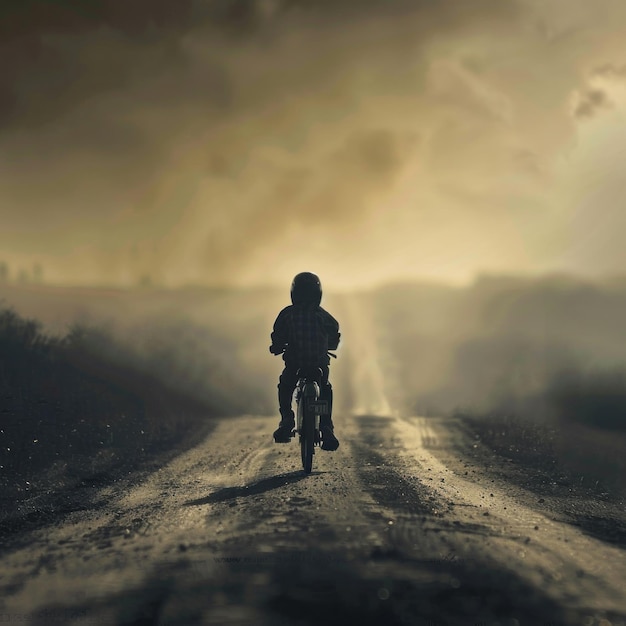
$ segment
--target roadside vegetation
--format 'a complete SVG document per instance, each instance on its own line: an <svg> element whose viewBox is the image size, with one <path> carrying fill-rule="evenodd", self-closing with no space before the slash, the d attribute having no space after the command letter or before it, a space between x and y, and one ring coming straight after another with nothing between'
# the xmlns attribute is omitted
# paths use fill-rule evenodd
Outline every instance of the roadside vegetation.
<svg viewBox="0 0 626 626"><path fill-rule="evenodd" d="M485 444L499 454L522 464L540 469L553 480L563 484L576 485L578 489L594 487L598 492L626 495L626 459L623 454L626 447L626 375L622 369L605 371L571 371L557 376L547 385L545 390L526 404L518 402L514 413L504 407L487 413L458 412Z"/></svg>
<svg viewBox="0 0 626 626"><path fill-rule="evenodd" d="M623 341L626 312L626 284L622 281L597 283L561 276L538 278L483 277L464 289L434 285L389 287L370 301L376 313L388 371L392 372L389 394L407 412L425 415L460 415L483 442L499 453L528 467L543 468L556 477L568 475L573 479L611 492L626 491L626 461L622 452L626 447L626 345Z"/></svg>
<svg viewBox="0 0 626 626"><path fill-rule="evenodd" d="M38 321L23 318L9 308L0 311L0 473L3 491L9 494L67 483L68 479L106 472L122 465L131 465L156 450L173 444L201 428L204 419L216 409L205 398L194 392L189 381L186 389L175 389L178 380L190 378L180 371L176 380L176 365L163 348L142 354L123 344L102 328L74 325L65 336L53 336L44 332Z"/></svg>

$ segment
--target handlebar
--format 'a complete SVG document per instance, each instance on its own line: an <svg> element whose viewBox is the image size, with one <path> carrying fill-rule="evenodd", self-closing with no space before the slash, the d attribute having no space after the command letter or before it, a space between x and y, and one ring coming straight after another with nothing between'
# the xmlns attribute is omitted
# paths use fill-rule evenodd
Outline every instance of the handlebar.
<svg viewBox="0 0 626 626"><path fill-rule="evenodd" d="M269 350L272 354L277 355L284 353L286 346L281 347L270 345ZM327 354L331 357L335 359L337 358L337 355L332 352L328 351Z"/></svg>

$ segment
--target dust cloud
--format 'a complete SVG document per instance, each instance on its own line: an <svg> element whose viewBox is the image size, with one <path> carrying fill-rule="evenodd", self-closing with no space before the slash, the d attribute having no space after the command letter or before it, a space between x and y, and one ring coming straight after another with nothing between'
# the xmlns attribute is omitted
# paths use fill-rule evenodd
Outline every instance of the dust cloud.
<svg viewBox="0 0 626 626"><path fill-rule="evenodd" d="M0 309L10 308L23 317L37 320L47 335L61 338L78 331L86 336L82 341L94 354L112 364L151 376L155 384L207 407L207 415L270 414L277 411L277 382L282 362L268 353L269 336L275 317L290 294L271 290L196 289L174 290L139 290L47 287L43 286L0 286Z"/></svg>
<svg viewBox="0 0 626 626"><path fill-rule="evenodd" d="M467 287L456 287L439 284L396 284L362 296L362 308L367 307L373 316L382 349L381 358L388 369L388 392L396 404L407 410L429 413L450 411L467 408L479 412L500 411L513 412L528 400L541 398L549 385L565 372L586 372L620 369L626 361L626 350L618 339L623 331L626 290L623 281L592 282L562 275L547 276L540 279L484 275Z"/></svg>
<svg viewBox="0 0 626 626"><path fill-rule="evenodd" d="M541 421L564 418L619 429L624 427L621 398L626 396L626 348L621 340L626 312L626 285L623 280L591 281L564 275L552 275L541 278L483 275L468 287L435 283L397 283L349 294L326 288L322 304L339 320L342 336L338 361L331 363L341 409L382 414L448 414L456 412L519 415ZM40 320L49 332L62 335L75 324L101 328L160 372L160 378L201 400L214 400L227 411L274 413L276 408L276 382L283 363L268 353L269 336L276 314L290 302L288 286L281 289L241 289L117 290L14 286L5 286L1 293L3 305L10 305L20 314ZM597 396L611 400L594 410L587 401ZM572 401L581 392L588 400Z"/></svg>
<svg viewBox="0 0 626 626"><path fill-rule="evenodd" d="M337 359L331 365L338 428L347 413L405 416L464 416L503 431L513 423L520 433L551 431L543 447L556 446L563 461L583 474L623 487L621 443L626 433L626 350L621 340L626 310L626 283L622 280L593 281L556 274L539 278L484 275L467 287L438 283L399 283L348 294L327 289L322 304L339 320L342 337ZM4 286L0 296L20 314L41 320L49 332L64 334L78 322L92 331L94 352L126 369L149 374L157 385L210 409L208 415L277 415L276 385L283 361L269 354L269 334L276 315L289 301L288 289L241 289L115 290L20 286ZM512 444L522 449L527 442L511 437ZM531 440L533 445L542 440L540 434Z"/></svg>

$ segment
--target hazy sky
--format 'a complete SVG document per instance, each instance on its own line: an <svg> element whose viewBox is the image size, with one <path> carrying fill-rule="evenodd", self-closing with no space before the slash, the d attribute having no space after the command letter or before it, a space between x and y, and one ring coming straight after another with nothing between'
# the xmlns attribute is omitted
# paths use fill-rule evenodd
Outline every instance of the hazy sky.
<svg viewBox="0 0 626 626"><path fill-rule="evenodd" d="M151 0L52 1L14 0L0 7L0 260L8 261L13 272L40 262L49 281L134 284L145 273L161 284L283 282L302 269L318 271L327 284L342 287L412 277L464 281L481 272L622 272L626 264L626 3L622 0Z"/></svg>

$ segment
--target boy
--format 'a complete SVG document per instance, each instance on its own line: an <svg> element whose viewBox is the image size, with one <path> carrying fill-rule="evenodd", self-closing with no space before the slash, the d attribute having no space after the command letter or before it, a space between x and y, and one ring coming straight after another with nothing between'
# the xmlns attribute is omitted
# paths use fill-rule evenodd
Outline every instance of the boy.
<svg viewBox="0 0 626 626"><path fill-rule="evenodd" d="M328 379L330 358L327 351L337 349L340 337L338 321L320 306L322 291L320 280L314 273L304 272L295 276L291 286L291 305L282 310L275 321L271 338L270 352L275 355L282 354L285 366L279 380L278 393L281 418L278 429L273 434L276 443L289 443L295 424L295 417L292 408L292 397L297 381L297 370L302 367L317 367L322 368L321 397L327 399L332 415L332 387ZM322 437L322 449L332 451L338 449L339 443L335 436L331 415L320 417L320 429Z"/></svg>

